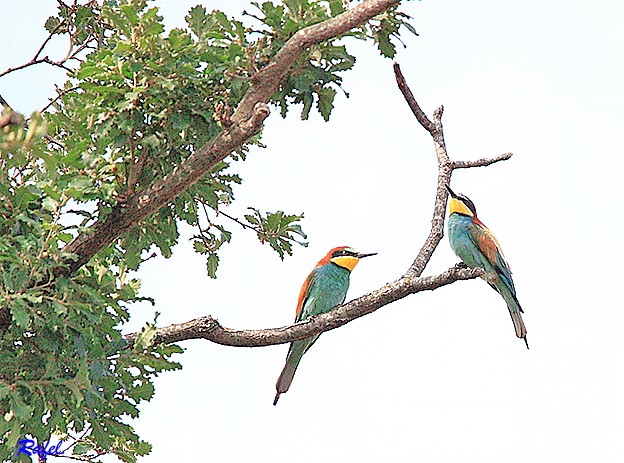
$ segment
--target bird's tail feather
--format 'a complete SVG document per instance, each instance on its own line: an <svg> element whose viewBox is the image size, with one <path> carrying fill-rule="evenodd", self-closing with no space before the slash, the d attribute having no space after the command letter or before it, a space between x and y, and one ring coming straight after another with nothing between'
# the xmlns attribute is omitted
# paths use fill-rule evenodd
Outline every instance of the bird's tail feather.
<svg viewBox="0 0 624 463"><path fill-rule="evenodd" d="M295 373L303 354L291 349L289 353L284 367L276 383L276 394L273 405L276 405L281 394L288 391L293 379Z"/></svg>
<svg viewBox="0 0 624 463"><path fill-rule="evenodd" d="M519 303L514 291L507 286L503 280L501 279L493 282L487 280L491 287L497 291L502 296L506 303L515 328L515 333L517 337L523 339L526 345L527 349L529 349L527 338L527 330L524 324L521 314L524 312Z"/></svg>
<svg viewBox="0 0 624 463"><path fill-rule="evenodd" d="M527 331L525 326L521 315L519 311L513 311L515 312L510 311L511 318L514 324L516 335L518 338L522 338L525 342L527 349L529 348L527 338Z"/></svg>
<svg viewBox="0 0 624 463"><path fill-rule="evenodd" d="M521 314L523 311L519 304L515 295L509 294L504 297L507 303L508 309L514 325L515 331L517 337L523 339L526 345L527 349L529 348L527 338L527 330L524 324Z"/></svg>

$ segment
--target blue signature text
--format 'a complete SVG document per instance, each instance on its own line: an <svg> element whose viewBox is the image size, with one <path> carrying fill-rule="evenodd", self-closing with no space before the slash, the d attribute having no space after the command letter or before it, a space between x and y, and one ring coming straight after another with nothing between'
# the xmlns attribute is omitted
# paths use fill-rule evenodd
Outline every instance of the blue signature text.
<svg viewBox="0 0 624 463"><path fill-rule="evenodd" d="M38 455L40 459L45 461L48 456L54 456L61 455L65 452L59 449L63 441L59 441L57 445L55 446L50 445L50 437L43 446L35 445L37 443L33 440L27 439L20 440L18 443L18 451L17 456L23 453L29 456L34 455Z"/></svg>

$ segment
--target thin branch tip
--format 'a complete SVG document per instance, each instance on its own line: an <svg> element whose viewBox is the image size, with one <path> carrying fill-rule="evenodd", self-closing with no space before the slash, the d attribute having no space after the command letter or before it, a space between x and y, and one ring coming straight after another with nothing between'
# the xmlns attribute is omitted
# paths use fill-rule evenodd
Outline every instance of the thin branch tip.
<svg viewBox="0 0 624 463"><path fill-rule="evenodd" d="M509 160L513 155L511 152L507 152L493 158L484 158L476 160L470 161L452 161L451 165L452 169L456 169L478 167L485 167L498 162Z"/></svg>
<svg viewBox="0 0 624 463"><path fill-rule="evenodd" d="M439 124L441 121L442 116L444 111L444 107L445 106L441 105L434 111L434 120L436 124Z"/></svg>
<svg viewBox="0 0 624 463"><path fill-rule="evenodd" d="M397 62L393 62L393 67L397 84L406 101L420 125L431 134L433 134L435 130L435 126L418 104L401 71L400 66Z"/></svg>

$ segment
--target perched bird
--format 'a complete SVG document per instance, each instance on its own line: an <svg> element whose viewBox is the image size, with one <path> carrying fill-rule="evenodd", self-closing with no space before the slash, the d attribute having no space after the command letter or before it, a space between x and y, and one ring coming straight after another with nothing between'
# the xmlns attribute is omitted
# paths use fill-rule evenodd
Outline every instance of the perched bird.
<svg viewBox="0 0 624 463"><path fill-rule="evenodd" d="M516 336L523 339L528 349L527 332L521 316L523 311L518 301L510 269L497 240L487 227L478 219L475 206L471 200L462 194L456 194L447 186L451 199L449 206L449 220L448 225L450 245L457 256L470 268L480 267L484 269L485 273L482 278L504 298L514 324Z"/></svg>
<svg viewBox="0 0 624 463"><path fill-rule="evenodd" d="M346 246L340 246L332 249L320 260L304 282L299 295L295 321L299 322L311 316L327 312L344 302L349 285L350 274L361 258L374 255L377 253L362 254ZM284 368L279 377L276 384L277 392L273 404L276 405L281 394L288 391L301 358L320 336L319 334L301 340L293 341L290 346Z"/></svg>

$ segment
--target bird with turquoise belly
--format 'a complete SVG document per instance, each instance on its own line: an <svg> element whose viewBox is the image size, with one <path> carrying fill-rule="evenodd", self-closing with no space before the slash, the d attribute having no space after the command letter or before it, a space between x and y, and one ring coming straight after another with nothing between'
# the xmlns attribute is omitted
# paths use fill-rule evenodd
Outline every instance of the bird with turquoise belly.
<svg viewBox="0 0 624 463"><path fill-rule="evenodd" d="M478 219L474 203L464 195L455 193L447 186L450 195L448 228L450 245L457 256L470 268L482 267L485 272L482 278L504 298L514 325L516 337L523 339L528 350L527 333L521 314L523 310L518 301L510 268L506 261L498 241L488 228Z"/></svg>
<svg viewBox="0 0 624 463"><path fill-rule="evenodd" d="M374 255L377 253L360 253L347 246L341 246L332 249L320 260L305 281L300 291L296 312L295 322L299 322L312 316L328 312L344 302L348 290L351 272L360 260L365 257ZM294 341L290 344L285 365L276 383L276 394L273 404L277 404L280 395L288 391L299 363L302 357L320 336L320 334L303 339Z"/></svg>

